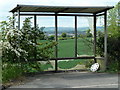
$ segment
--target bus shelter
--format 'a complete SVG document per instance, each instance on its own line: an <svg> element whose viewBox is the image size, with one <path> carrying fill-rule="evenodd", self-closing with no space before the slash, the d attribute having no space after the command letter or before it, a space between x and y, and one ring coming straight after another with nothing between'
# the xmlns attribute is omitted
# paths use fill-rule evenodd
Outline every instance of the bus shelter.
<svg viewBox="0 0 120 90"><path fill-rule="evenodd" d="M36 29L37 23L37 18L35 17L40 16L54 16L55 20L55 40L57 43L58 39L58 16L73 16L75 20L75 24L74 28L75 34L75 39L74 46L75 44L74 51L75 49L74 53L74 57L69 57L59 58L58 55L58 47L56 44L55 49L55 58L51 58L50 60L55 60L55 71L57 71L58 70L57 65L58 67L57 62L58 60L73 59L94 59L94 62L97 62L96 58L97 59L104 59L105 68L106 70L107 56L107 12L108 10L114 8L111 6L88 6L90 7L82 6L50 6L34 5L17 5L15 8L10 11L11 12L13 13L13 17L16 17L17 15L18 21L18 29L20 29L20 17L23 16L33 16L34 18L34 26ZM77 53L77 47L78 49L77 42L77 18L78 16L91 17L95 18L94 19L93 21L94 25L94 30L93 34L94 32L93 38L94 36L94 45L93 43L94 47L93 49L94 53L94 56L79 56L78 58ZM96 17L103 15L104 15L104 44L103 42L104 46L104 57L97 57L96 52L96 38L97 36L96 31L97 33L96 26Z"/></svg>

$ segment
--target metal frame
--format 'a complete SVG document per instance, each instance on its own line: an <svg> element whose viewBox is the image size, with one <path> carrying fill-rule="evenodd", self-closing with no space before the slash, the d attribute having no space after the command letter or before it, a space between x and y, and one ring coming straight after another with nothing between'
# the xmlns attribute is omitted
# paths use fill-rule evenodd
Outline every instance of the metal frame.
<svg viewBox="0 0 120 90"><path fill-rule="evenodd" d="M75 16L75 57L77 57L77 16Z"/></svg>
<svg viewBox="0 0 120 90"><path fill-rule="evenodd" d="M104 70L108 69L107 68L106 65L107 67L107 36L108 38L107 31L107 11L105 11L104 16L104 56L105 60L104 58L105 62L104 62L105 64L104 67L105 65Z"/></svg>
<svg viewBox="0 0 120 90"><path fill-rule="evenodd" d="M37 23L37 18L35 14L34 17L34 27L36 31ZM35 45L35 51L34 56L35 54L35 60L37 58L37 54L36 47ZM36 34L34 39L36 40L34 40L35 44L37 43L36 38Z"/></svg>
<svg viewBox="0 0 120 90"><path fill-rule="evenodd" d="M13 27L14 29L15 27L15 21L13 21ZM13 20L15 19L15 15L13 11Z"/></svg>
<svg viewBox="0 0 120 90"><path fill-rule="evenodd" d="M94 37L93 35L94 39L94 57L95 57L96 57L96 14L94 14ZM97 62L96 59L97 58L95 58L94 59L95 64Z"/></svg>
<svg viewBox="0 0 120 90"><path fill-rule="evenodd" d="M61 14L57 13L57 16L84 16L88 17L89 16L94 16L92 15L80 14ZM55 16L55 14L26 14L22 13L19 15L24 16L32 15L33 17L33 15L42 16Z"/></svg>
<svg viewBox="0 0 120 90"><path fill-rule="evenodd" d="M57 17L57 13L55 13L55 40L57 43L58 39L58 27L57 22L58 24ZM58 67L57 59L58 57L58 46L56 44L55 49L55 59L56 57L55 62L55 72L59 71L58 70L57 66Z"/></svg>
<svg viewBox="0 0 120 90"><path fill-rule="evenodd" d="M105 67L104 70L106 70L107 58L107 10L109 9L103 10L105 11L100 11L96 13L92 13L91 15L83 14L77 14L79 13L75 14L60 14L56 12L54 13L56 14L48 14L50 13L46 14L36 14L20 13L20 6L17 10L18 22L18 29L20 29L20 16L25 16L29 15L30 17L30 15L34 16L34 25L35 29L37 25L36 19L37 21L37 16L54 16L55 18L55 40L57 43L58 39L58 22L57 17L60 16L74 16L75 18L75 57L68 57L62 58L58 58L58 47L56 44L55 49L55 58L50 58L50 60L55 60L55 72L59 71L58 70L57 66L58 66L57 62L59 61L57 60L73 59L94 59L95 62L97 62L96 58L97 59L103 59L105 60L104 65L105 63ZM92 17L94 18L94 56L85 56L77 57L77 16ZM100 15L104 15L104 58L102 57L96 57L96 17L98 16L102 16ZM38 61L42 59L36 59L36 54L35 52L35 57L34 61ZM16 16L14 12L12 12L13 14L13 18L15 18L15 16ZM14 21L13 23L13 27L15 25ZM35 44L36 42L36 37L35 39ZM67 10L66 8L65 10ZM101 13L102 12L104 13ZM36 48L35 49L36 51Z"/></svg>
<svg viewBox="0 0 120 90"><path fill-rule="evenodd" d="M18 29L20 29L20 10L18 9L17 13L18 11Z"/></svg>

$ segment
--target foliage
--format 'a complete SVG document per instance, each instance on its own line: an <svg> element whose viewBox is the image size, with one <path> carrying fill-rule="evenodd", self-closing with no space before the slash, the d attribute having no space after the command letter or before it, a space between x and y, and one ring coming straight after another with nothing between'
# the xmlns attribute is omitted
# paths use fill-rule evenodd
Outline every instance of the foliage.
<svg viewBox="0 0 120 90"><path fill-rule="evenodd" d="M61 37L66 38L67 36L67 34L66 33L62 33L61 36Z"/></svg>
<svg viewBox="0 0 120 90"><path fill-rule="evenodd" d="M2 51L3 51L2 55L3 53L2 58L3 63L5 60L5 62L12 61L12 62L18 60L19 60L20 56L20 52L21 54L24 53L24 55L28 53L24 50L20 48L18 47L20 47L19 43L21 42L18 42L22 39L20 37L22 34L22 32L16 28L13 28L13 24L12 24L14 20L12 19L14 18L9 17L9 21L8 22L6 21L2 21L1 24L1 28L3 37L2 42L3 42L2 45Z"/></svg>
<svg viewBox="0 0 120 90"><path fill-rule="evenodd" d="M107 17L108 21L108 29L110 34L113 35L118 34L120 31L119 29L118 31L118 22L120 22L119 15L118 16L118 11L120 7L120 5L119 7L120 3L118 3L114 8L108 11L108 19ZM120 34L119 33L119 35L120 35Z"/></svg>
<svg viewBox="0 0 120 90"><path fill-rule="evenodd" d="M61 40L67 40L67 38L68 38L66 33L62 33L61 36L60 35L58 39Z"/></svg>
<svg viewBox="0 0 120 90"><path fill-rule="evenodd" d="M70 39L75 39L75 37L70 37Z"/></svg>
<svg viewBox="0 0 120 90"><path fill-rule="evenodd" d="M41 62L30 62L23 65L24 67L24 72L29 73L33 73L46 70L49 68L53 68L53 67L49 61L48 61L44 64L39 63Z"/></svg>
<svg viewBox="0 0 120 90"><path fill-rule="evenodd" d="M55 40L55 35L52 35L48 37L48 40Z"/></svg>
<svg viewBox="0 0 120 90"><path fill-rule="evenodd" d="M53 68L52 64L50 62L46 62L48 63L43 64L40 66L41 70L48 70L48 68Z"/></svg>
<svg viewBox="0 0 120 90"><path fill-rule="evenodd" d="M65 37L59 37L59 40L67 40L67 38Z"/></svg>
<svg viewBox="0 0 120 90"><path fill-rule="evenodd" d="M79 34L78 37L82 38L87 36L83 34Z"/></svg>
<svg viewBox="0 0 120 90"><path fill-rule="evenodd" d="M118 22L119 21L118 16L118 11L117 13L118 9L118 6L120 5L116 5L115 8L111 9L110 11L109 9L108 16L108 39L107 43L109 44L107 46L108 50L107 48L108 54L108 56L107 69L113 71L118 71L118 64L120 59L119 54L120 56L120 46L119 48L120 44L120 29L117 27L119 27ZM104 41L104 34L103 34L99 36L97 43L97 47L98 51L97 49L98 52L97 52L100 56L104 56L104 43L103 45Z"/></svg>
<svg viewBox="0 0 120 90"><path fill-rule="evenodd" d="M108 59L109 61L107 63L108 69L110 69L111 65L112 64L117 62L117 64L119 59L120 61L120 56L119 58L120 52L120 47L119 49L120 43L120 36L118 37L119 36L112 37L110 36L112 35L108 36L108 44L107 49L108 47L107 51L108 49ZM104 37L102 36L100 37L99 38L97 44L98 48L97 52L98 51L97 53L101 56L104 56L104 43L103 45L104 41ZM117 67L116 69L118 69ZM110 66L110 67L109 68L109 66Z"/></svg>
<svg viewBox="0 0 120 90"><path fill-rule="evenodd" d="M99 37L103 36L103 32L101 31L97 31L97 37Z"/></svg>
<svg viewBox="0 0 120 90"><path fill-rule="evenodd" d="M85 66L86 68L90 68L93 63L94 65L94 60L86 60L85 62Z"/></svg>
<svg viewBox="0 0 120 90"><path fill-rule="evenodd" d="M115 61L114 61L109 65L108 70L108 72L119 72L120 68L119 65L120 63Z"/></svg>
<svg viewBox="0 0 120 90"><path fill-rule="evenodd" d="M21 76L23 72L22 68L21 70L21 65L19 64L5 63L3 63L2 68L3 68L2 71L2 81L5 82L11 81L11 80Z"/></svg>
<svg viewBox="0 0 120 90"><path fill-rule="evenodd" d="M40 44L36 43L36 40L40 40L43 39L44 34L42 30L41 32L41 27L39 30L39 27L35 28L31 27L31 23L30 19L32 18L26 18L24 22L23 21L23 26L21 30L16 29L18 28L13 28L13 24L12 24L14 20L10 17L8 23L7 21L3 21L1 24L1 27L3 31L3 37L4 35L3 42L4 40L3 45L3 61L12 62L17 61L17 62L21 60L24 61L29 61L27 60L35 58L35 54L36 54L36 58L38 58L42 59L47 60L49 59L49 55L52 53L52 49L50 48L53 48L56 44L55 42L45 43ZM44 46L44 47L42 46L43 44ZM43 31L43 26L42 29Z"/></svg>
<svg viewBox="0 0 120 90"><path fill-rule="evenodd" d="M36 59L34 58L41 60L49 60L53 53L53 49L52 48L58 43L54 42L46 42L42 43L41 41L38 43L37 44L37 40L41 40L46 39L43 37L45 36L43 31L44 27L40 28L38 26L35 28L31 27L31 23L30 19L32 18L26 18L24 22L23 21L23 25L22 29L18 30L18 29L13 27L13 21L15 21L12 17L8 17L9 20L7 21L2 21L0 24L0 29L1 27L3 37L2 38L2 49L3 51L2 56L2 60L3 64L2 65L3 69L2 74L3 72L3 81L8 81L12 79L14 79L22 75L27 72L34 72L41 71L40 62L39 65L37 61L33 62L29 62L29 60Z"/></svg>
<svg viewBox="0 0 120 90"><path fill-rule="evenodd" d="M25 64L21 66L23 66L23 70L25 74L26 73L37 72L41 71L40 65L42 64L38 62L29 62L27 63L22 63Z"/></svg>
<svg viewBox="0 0 120 90"><path fill-rule="evenodd" d="M92 37L92 33L89 32L92 30L88 29L86 32L86 36L88 37Z"/></svg>

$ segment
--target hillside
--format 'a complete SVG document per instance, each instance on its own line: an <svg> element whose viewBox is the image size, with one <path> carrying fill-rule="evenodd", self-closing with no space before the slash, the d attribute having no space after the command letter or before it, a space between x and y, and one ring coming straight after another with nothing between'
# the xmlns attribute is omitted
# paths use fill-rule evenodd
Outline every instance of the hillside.
<svg viewBox="0 0 120 90"><path fill-rule="evenodd" d="M74 28L72 27L58 27L58 34L60 34L64 32L70 34L74 34ZM50 34L54 34L55 32L55 28L53 27L45 27L45 29L43 31ZM90 29L88 28L90 27L78 27L78 34L85 34L86 30ZM97 27L97 31L103 31L103 27Z"/></svg>

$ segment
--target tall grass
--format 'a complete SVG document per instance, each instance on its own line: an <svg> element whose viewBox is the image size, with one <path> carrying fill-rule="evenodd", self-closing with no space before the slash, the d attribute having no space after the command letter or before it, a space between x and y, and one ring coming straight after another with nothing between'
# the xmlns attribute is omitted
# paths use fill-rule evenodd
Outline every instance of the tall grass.
<svg viewBox="0 0 120 90"><path fill-rule="evenodd" d="M23 71L19 64L5 63L3 64L2 65L2 69L3 67L2 72L2 82L5 83L17 78L21 76L22 76L23 72Z"/></svg>

